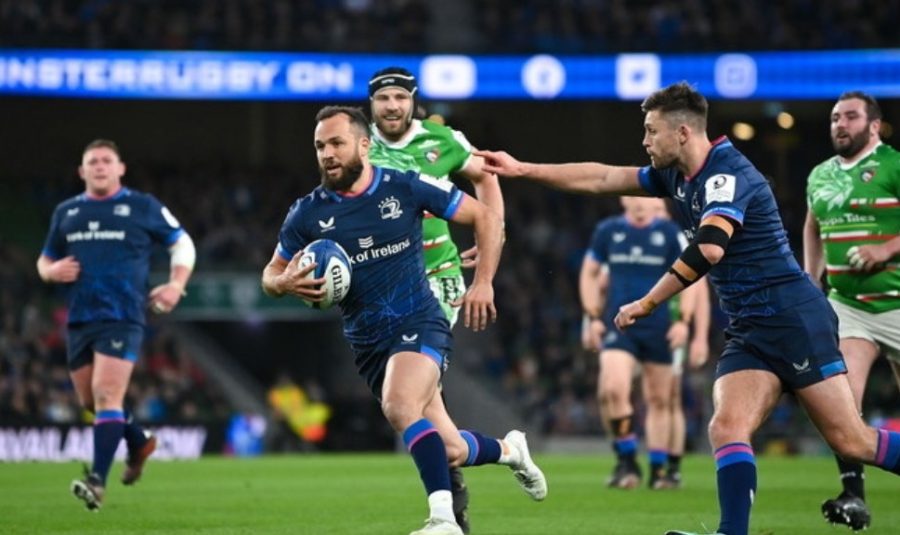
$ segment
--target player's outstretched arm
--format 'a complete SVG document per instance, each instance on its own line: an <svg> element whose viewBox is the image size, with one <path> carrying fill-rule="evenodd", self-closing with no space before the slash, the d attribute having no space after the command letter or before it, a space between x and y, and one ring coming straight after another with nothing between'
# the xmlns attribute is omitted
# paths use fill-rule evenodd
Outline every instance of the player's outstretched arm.
<svg viewBox="0 0 900 535"><path fill-rule="evenodd" d="M285 260L276 249L271 260L264 269L261 282L263 290L267 295L274 297L282 297L286 295L292 295L311 302L319 302L325 297L325 290L320 287L325 282L324 278L315 279L307 276L314 270L317 265L313 262L301 269L297 263L303 251L298 252L290 261Z"/></svg>
<svg viewBox="0 0 900 535"><path fill-rule="evenodd" d="M811 210L808 209L807 215L804 223L803 234L803 247L804 269L810 276L814 284L821 287L821 278L825 268L823 243L821 237L819 224Z"/></svg>
<svg viewBox="0 0 900 535"><path fill-rule="evenodd" d="M502 246L502 221L496 213L485 205L472 197L465 195L452 219L455 222L474 225L478 254L472 284L463 297L456 303L463 306L464 316L464 324L476 331L486 328L488 323L496 320L497 313L494 303L494 294L492 283L500 258Z"/></svg>
<svg viewBox="0 0 900 535"><path fill-rule="evenodd" d="M735 230L734 224L731 220L719 215L710 215L701 222L696 236L671 267L644 297L621 307L614 321L618 329L624 329L634 324L637 319L650 315L656 307L694 283L702 277L716 264L721 261L728 243Z"/></svg>
<svg viewBox="0 0 900 535"><path fill-rule="evenodd" d="M475 192L476 198L490 208L500 217L501 221L505 219L505 208L502 193L497 175L486 171L484 167L485 162L483 158L479 156L473 155L459 173L473 184Z"/></svg>
<svg viewBox="0 0 900 535"><path fill-rule="evenodd" d="M587 162L552 164L529 163L520 161L503 151L476 150L474 154L484 159L484 170L497 175L512 178L527 178L558 189L574 192L600 195L605 194L614 194L643 196L648 194L640 185L638 177L639 167L612 166L596 162Z"/></svg>

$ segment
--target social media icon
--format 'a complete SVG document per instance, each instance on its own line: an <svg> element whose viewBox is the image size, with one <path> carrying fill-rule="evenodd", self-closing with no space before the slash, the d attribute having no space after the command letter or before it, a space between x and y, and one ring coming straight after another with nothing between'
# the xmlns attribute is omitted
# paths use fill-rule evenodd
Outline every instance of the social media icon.
<svg viewBox="0 0 900 535"><path fill-rule="evenodd" d="M566 71L561 62L551 55L538 55L531 58L524 64L521 75L522 83L527 93L535 98L544 99L550 99L555 97L564 89L566 82Z"/></svg>
<svg viewBox="0 0 900 535"><path fill-rule="evenodd" d="M757 65L753 58L745 54L724 54L717 59L715 65L715 86L718 93L722 96L728 98L745 98L754 94L757 87Z"/></svg>
<svg viewBox="0 0 900 535"><path fill-rule="evenodd" d="M436 55L426 57L422 62L420 69L420 81L423 94L429 98L460 99L470 97L475 91L477 83L477 68L474 61L470 57L459 55Z"/></svg>
<svg viewBox="0 0 900 535"><path fill-rule="evenodd" d="M659 57L654 54L619 54L616 59L616 92L619 97L626 100L635 99L642 99L660 88L661 80L661 63Z"/></svg>

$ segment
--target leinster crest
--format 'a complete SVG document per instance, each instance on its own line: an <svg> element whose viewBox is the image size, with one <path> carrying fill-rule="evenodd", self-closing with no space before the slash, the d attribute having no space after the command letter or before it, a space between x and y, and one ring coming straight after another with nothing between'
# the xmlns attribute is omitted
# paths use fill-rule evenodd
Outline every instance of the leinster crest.
<svg viewBox="0 0 900 535"><path fill-rule="evenodd" d="M398 219L403 213L398 200L394 196L390 196L379 203L379 208L382 220L391 219Z"/></svg>

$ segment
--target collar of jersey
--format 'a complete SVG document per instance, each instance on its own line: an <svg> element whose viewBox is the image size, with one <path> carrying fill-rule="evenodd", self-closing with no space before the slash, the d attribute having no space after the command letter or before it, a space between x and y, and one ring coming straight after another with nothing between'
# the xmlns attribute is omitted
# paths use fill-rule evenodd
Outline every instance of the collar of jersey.
<svg viewBox="0 0 900 535"><path fill-rule="evenodd" d="M350 196L342 195L336 192L326 188L322 188L331 200L339 203L369 196L373 194L378 187L382 179L383 170L379 167L372 166L372 179L365 191L357 195Z"/></svg>
<svg viewBox="0 0 900 535"><path fill-rule="evenodd" d="M877 150L884 142L879 141L872 149L860 155L851 162L843 162L839 156L835 156L837 164L842 170L846 171L854 167L864 160L877 151Z"/></svg>
<svg viewBox="0 0 900 535"><path fill-rule="evenodd" d="M113 200L118 199L127 194L129 190L126 186L122 186L118 192L113 195L108 197L98 198L88 196L86 192L80 195L80 200L94 202L101 202Z"/></svg>
<svg viewBox="0 0 900 535"><path fill-rule="evenodd" d="M409 128L402 138L395 142L385 139L377 127L374 122L371 129L375 138L382 144L392 149L402 149L408 146L413 139L420 133L425 131L425 130L420 119L414 119Z"/></svg>
<svg viewBox="0 0 900 535"><path fill-rule="evenodd" d="M733 146L732 144L725 134L713 140L711 144L712 146L703 163L696 172L688 176L685 176L685 181L689 181L696 177L704 170L708 163L712 158L714 153L724 148Z"/></svg>

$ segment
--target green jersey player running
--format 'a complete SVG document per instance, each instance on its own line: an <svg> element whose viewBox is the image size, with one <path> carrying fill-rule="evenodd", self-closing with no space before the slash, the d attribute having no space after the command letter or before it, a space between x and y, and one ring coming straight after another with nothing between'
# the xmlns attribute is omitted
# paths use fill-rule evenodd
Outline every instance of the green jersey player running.
<svg viewBox="0 0 900 535"><path fill-rule="evenodd" d="M368 85L372 120L372 143L369 150L369 160L373 165L406 171L414 170L441 180L449 180L450 175L460 175L471 181L477 198L503 219L505 209L497 176L483 170L483 159L472 154L473 148L462 133L433 121L416 119L414 115L418 104L418 88L416 79L412 73L400 67L389 67L376 72L370 79ZM452 327L458 319L459 304L465 291L465 286L461 268L475 266L477 247L460 254L450 235L448 222L426 213L423 222L424 261L429 283ZM468 493L460 468L451 468L451 479L455 514L458 523L465 533L469 533L468 506Z"/></svg>
<svg viewBox="0 0 900 535"><path fill-rule="evenodd" d="M809 176L807 188L808 213L804 229L804 258L806 270L817 283L825 271L827 275L830 301L839 318L840 349L846 360L849 381L859 410L872 364L883 351L900 385L900 153L879 140L882 113L876 101L864 92L852 91L840 96L831 113L831 138L836 155L815 167ZM829 522L845 524L854 530L864 529L870 522L870 515L865 502L862 465L845 461L837 457L844 491L836 498L825 501L822 506L822 513Z"/></svg>

